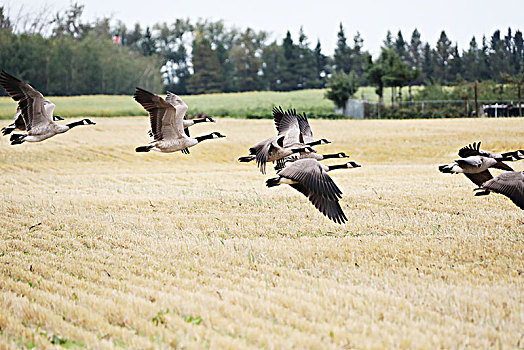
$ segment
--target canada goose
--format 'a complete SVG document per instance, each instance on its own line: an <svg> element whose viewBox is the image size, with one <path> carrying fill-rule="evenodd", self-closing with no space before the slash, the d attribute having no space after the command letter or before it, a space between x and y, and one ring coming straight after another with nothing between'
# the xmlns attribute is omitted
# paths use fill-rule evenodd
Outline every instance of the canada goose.
<svg viewBox="0 0 524 350"><path fill-rule="evenodd" d="M15 130L26 131L26 128L22 113L20 106L17 106L16 112L14 116L14 122L7 126L1 129L3 137L9 134ZM52 108L50 113L52 113L55 107L55 105L48 99L44 98L44 108L48 109ZM53 115L52 120L54 121L65 120L61 116Z"/></svg>
<svg viewBox="0 0 524 350"><path fill-rule="evenodd" d="M216 122L211 116L206 115L201 118L194 118L188 119L188 115L186 113L184 116L183 123L184 131L187 136L190 137L189 127L194 125L198 123L207 122ZM175 106L183 104L183 101L175 94L167 90L166 101ZM184 154L190 154L189 148L186 148L180 151ZM152 130L149 130L148 133L150 137L153 137L153 133ZM199 113L199 115L203 115L206 113Z"/></svg>
<svg viewBox="0 0 524 350"><path fill-rule="evenodd" d="M439 170L443 173L462 173L476 185L480 186L485 182L493 178L488 168L495 168L510 171L514 170L504 163L496 159L483 156L470 156L468 157L459 159L449 164L439 166Z"/></svg>
<svg viewBox="0 0 524 350"><path fill-rule="evenodd" d="M495 153L490 151L480 150L481 141L479 141L461 148L458 153L459 157L465 158L471 156L482 156L496 159L502 161L514 161L524 159L524 150L520 150L502 153Z"/></svg>
<svg viewBox="0 0 524 350"><path fill-rule="evenodd" d="M188 108L181 99L177 105L173 105L157 95L137 87L133 98L145 108L149 112L151 127L154 139L150 144L135 148L136 152L148 152L152 150L168 153L171 152L181 151L187 148L191 147L204 140L226 137L218 132L213 132L207 135L191 138L184 133L183 118Z"/></svg>
<svg viewBox="0 0 524 350"><path fill-rule="evenodd" d="M313 134L305 113L303 115L297 114L295 109L290 109L284 112L281 106L277 107L273 107L273 112L274 122L279 135L286 135L285 146L288 146L298 144L304 144L308 146L313 146L332 143L324 138L315 141ZM294 124L294 119L296 119L298 123ZM298 124L298 130L296 127Z"/></svg>
<svg viewBox="0 0 524 350"><path fill-rule="evenodd" d="M509 171L501 174L487 181L479 187L480 189L485 191L476 193L477 196L489 194L491 192L499 193L511 199L519 208L524 209L524 172L520 171Z"/></svg>
<svg viewBox="0 0 524 350"><path fill-rule="evenodd" d="M266 181L266 187L273 187L283 184L287 184L305 195L320 212L335 222L341 224L348 220L344 213L338 202L342 196L342 192L327 173L332 170L361 167L356 162L349 162L345 164L327 166L320 163L314 159L301 159L292 163L285 168L277 172L277 177L271 178Z"/></svg>
<svg viewBox="0 0 524 350"><path fill-rule="evenodd" d="M297 152L316 152L309 146L285 147L284 144L285 135L282 135L269 138L261 141L249 149L250 153L248 156L238 157L239 162L248 162L255 160L262 174L265 174L266 164L268 162L273 162Z"/></svg>
<svg viewBox="0 0 524 350"><path fill-rule="evenodd" d="M310 152L309 153L305 153L293 154L284 158L277 160L277 164L274 166L275 170L279 170L285 167L287 162L294 162L300 159L305 159L310 158L315 159L319 161L327 159L344 158L349 158L350 156L343 152L341 152L330 154L322 154Z"/></svg>
<svg viewBox="0 0 524 350"><path fill-rule="evenodd" d="M64 125L57 124L52 120L54 107L53 103L45 105L43 95L29 85L3 71L0 74L0 84L14 100L18 102L27 132L23 134L12 134L10 138L11 145L21 144L26 141L31 142L37 142L42 141L58 134L63 133L79 125L94 125L95 123L88 119L84 119Z"/></svg>
<svg viewBox="0 0 524 350"><path fill-rule="evenodd" d="M249 162L255 159L262 174L265 174L266 162L273 162L295 153L316 152L308 144L304 143L304 138L301 132L298 118L295 110L289 110L284 112L281 107L273 107L274 122L278 132L278 136L265 139L250 148L250 153L248 156L238 157L239 162ZM317 141L309 144L318 144L329 143L329 141L324 139Z"/></svg>

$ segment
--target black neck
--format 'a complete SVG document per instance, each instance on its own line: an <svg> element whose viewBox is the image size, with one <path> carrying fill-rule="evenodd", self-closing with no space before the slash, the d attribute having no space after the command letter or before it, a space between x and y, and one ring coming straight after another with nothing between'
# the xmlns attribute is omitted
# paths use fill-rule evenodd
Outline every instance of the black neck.
<svg viewBox="0 0 524 350"><path fill-rule="evenodd" d="M201 118L199 119L195 119L193 120L194 124L205 122L207 121L206 118Z"/></svg>
<svg viewBox="0 0 524 350"><path fill-rule="evenodd" d="M347 165L345 164L340 164L336 165L332 165L328 166L329 170L343 169L347 168Z"/></svg>
<svg viewBox="0 0 524 350"><path fill-rule="evenodd" d="M294 148L292 149L293 153L304 152L305 152L309 149L307 147L304 147L300 148Z"/></svg>
<svg viewBox="0 0 524 350"><path fill-rule="evenodd" d="M330 154L322 155L324 160L325 159L339 158L339 154L337 153L333 154Z"/></svg>
<svg viewBox="0 0 524 350"><path fill-rule="evenodd" d="M307 145L312 146L320 145L322 142L322 140L318 140L316 141L312 141L314 142L307 143Z"/></svg>
<svg viewBox="0 0 524 350"><path fill-rule="evenodd" d="M209 135L198 136L194 138L198 141L196 142L200 142L204 140L213 139L213 134L207 134Z"/></svg>
<svg viewBox="0 0 524 350"><path fill-rule="evenodd" d="M83 120L79 120L81 121L78 121L67 124L65 125L67 126L71 129L72 128L80 125L84 125L84 121Z"/></svg>

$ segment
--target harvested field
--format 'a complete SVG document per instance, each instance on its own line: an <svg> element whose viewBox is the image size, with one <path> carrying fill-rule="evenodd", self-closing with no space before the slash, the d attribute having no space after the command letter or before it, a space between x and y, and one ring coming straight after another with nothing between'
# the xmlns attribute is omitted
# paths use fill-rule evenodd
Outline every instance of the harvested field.
<svg viewBox="0 0 524 350"><path fill-rule="evenodd" d="M275 134L272 120L219 119L216 124L194 126L192 136L218 130L228 138L206 141L191 149L191 154L134 153L134 147L147 143L147 117L97 118L97 126L81 127L38 144L9 145L7 137L0 139L0 347L46 348L52 346L99 348L326 348L524 348L524 212L503 196L474 197L474 185L462 175L439 174L436 166L455 160L458 148L480 139L485 149L497 151L524 149L524 123L523 119L383 120L310 120L315 136L328 138L334 143L316 148L321 153L344 151L363 168L332 172L332 177L344 193L341 204L350 222L337 226L319 213L302 195L288 187L266 188L263 181L274 174L270 166L265 177L253 165L236 162L256 141ZM517 170L524 170L523 162L510 164Z"/></svg>

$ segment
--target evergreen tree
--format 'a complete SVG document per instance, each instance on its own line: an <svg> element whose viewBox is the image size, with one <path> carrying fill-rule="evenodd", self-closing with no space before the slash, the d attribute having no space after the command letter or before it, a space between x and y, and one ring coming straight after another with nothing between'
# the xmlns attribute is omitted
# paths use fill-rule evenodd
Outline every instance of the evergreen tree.
<svg viewBox="0 0 524 350"><path fill-rule="evenodd" d="M435 63L434 78L438 81L442 83L446 83L450 81L449 74L449 68L452 51L451 42L446 35L445 31L442 31L436 45L435 54Z"/></svg>
<svg viewBox="0 0 524 350"><path fill-rule="evenodd" d="M403 61L409 62L409 57L407 48L407 44L403 37L402 33L399 29L397 36L397 37L394 43L394 48L396 52L400 57Z"/></svg>
<svg viewBox="0 0 524 350"><path fill-rule="evenodd" d="M156 47L155 49L156 43L152 36L152 34L149 26L148 25L140 43L141 51L142 49L142 54L145 56L150 56L154 54L156 49Z"/></svg>
<svg viewBox="0 0 524 350"><path fill-rule="evenodd" d="M236 40L230 56L234 65L234 69L235 85L238 91L249 91L260 90L262 87L262 80L259 74L262 68L261 51L261 43L265 38L265 33L256 34L252 29L248 28Z"/></svg>
<svg viewBox="0 0 524 350"><path fill-rule="evenodd" d="M415 83L422 83L424 79L424 75L422 73L422 68L423 62L422 55L423 45L421 40L421 36L417 29L414 29L408 47L408 58L407 62L408 62L411 70L419 70L419 77Z"/></svg>
<svg viewBox="0 0 524 350"><path fill-rule="evenodd" d="M221 92L221 74L219 61L216 52L212 49L210 41L205 37L197 34L193 43L193 58L192 60L194 73L189 80L187 89L189 93L196 94L217 92Z"/></svg>
<svg viewBox="0 0 524 350"><path fill-rule="evenodd" d="M326 78L329 71L328 63L328 59L321 51L321 44L318 39L314 50L315 70L315 75L316 79L312 83L312 88L324 88L326 85Z"/></svg>
<svg viewBox="0 0 524 350"><path fill-rule="evenodd" d="M316 70L316 59L315 54L309 47L308 39L304 32L301 26L299 33L299 37L297 51L298 55L297 60L298 88L310 88L314 86L314 82L318 81L318 74Z"/></svg>
<svg viewBox="0 0 524 350"><path fill-rule="evenodd" d="M467 81L471 82L475 81L479 79L479 66L480 58L479 60L480 51L475 37L473 37L469 43L469 47L467 51L463 52L462 59L462 77Z"/></svg>
<svg viewBox="0 0 524 350"><path fill-rule="evenodd" d="M286 59L284 55L284 51L283 47L275 42L263 47L262 54L262 59L263 63L262 68L264 89L272 91L282 91L282 82L280 78L282 76L282 72L286 69Z"/></svg>
<svg viewBox="0 0 524 350"><path fill-rule="evenodd" d="M352 66L351 57L351 53L352 55L351 49L347 43L347 40L345 36L344 29L341 22L340 24L339 31L337 35L338 38L336 47L334 53L334 57L335 71L341 71L347 74L351 71Z"/></svg>
<svg viewBox="0 0 524 350"><path fill-rule="evenodd" d="M387 49L394 49L394 45L391 31L389 29L386 34L386 38L385 39L383 42L383 47Z"/></svg>
<svg viewBox="0 0 524 350"><path fill-rule="evenodd" d="M286 36L283 41L283 50L285 61L284 65L285 69L281 71L280 84L281 89L285 91L296 90L299 86L299 75L297 70L298 66L298 47L294 44L289 31L287 31Z"/></svg>
<svg viewBox="0 0 524 350"><path fill-rule="evenodd" d="M368 83L366 74L365 73L371 61L371 56L368 51L363 51L363 40L358 31L354 37L354 46L351 51L351 55L352 69L359 84L360 85L365 85Z"/></svg>
<svg viewBox="0 0 524 350"><path fill-rule="evenodd" d="M424 46L422 56L422 73L425 78L426 83L430 83L430 84L434 83L434 75L433 77L434 69L434 52L431 48L428 42Z"/></svg>

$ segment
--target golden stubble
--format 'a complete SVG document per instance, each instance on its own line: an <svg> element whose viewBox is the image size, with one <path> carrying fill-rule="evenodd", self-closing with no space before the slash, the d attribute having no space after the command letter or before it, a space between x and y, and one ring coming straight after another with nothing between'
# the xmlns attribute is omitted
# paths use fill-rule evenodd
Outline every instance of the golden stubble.
<svg viewBox="0 0 524 350"><path fill-rule="evenodd" d="M524 347L524 275L523 212L504 196L474 197L474 185L462 175L439 174L436 166L455 160L458 148L480 139L485 149L500 151L524 148L524 121L517 119L492 119L336 121L310 120L315 136L328 138L334 143L316 148L319 153L347 152L362 168L334 171L331 175L344 193L341 204L349 220L345 225L334 224L319 213L303 196L287 186L268 189L263 182L274 174L271 164L265 177L253 165L236 162L256 141L275 135L273 121L219 119L216 124L202 124L190 129L193 136L216 130L228 135L226 139L210 140L191 148L191 154L134 153L134 147L147 143L148 118L99 118L95 126L80 127L41 143L10 146L6 137L0 140L0 346L45 348L61 342L65 346L96 348L126 347L131 348L177 347L194 348L391 348ZM523 162L510 164L517 170L524 170ZM328 163L347 162L342 158Z"/></svg>

